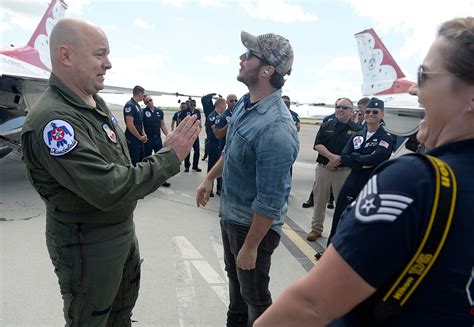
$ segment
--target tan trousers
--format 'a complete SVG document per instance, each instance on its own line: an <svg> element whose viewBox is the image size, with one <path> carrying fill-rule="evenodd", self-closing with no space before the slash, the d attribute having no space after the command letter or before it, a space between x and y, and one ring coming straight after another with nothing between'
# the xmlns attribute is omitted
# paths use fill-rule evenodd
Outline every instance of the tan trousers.
<svg viewBox="0 0 474 327"><path fill-rule="evenodd" d="M317 164L315 171L315 180L313 186L313 192L314 208L311 227L312 230L317 232L322 233L325 218L326 206L328 202L331 190L331 188L336 202L340 191L346 179L350 172L350 168L346 167L339 168L335 171L331 171L321 164Z"/></svg>

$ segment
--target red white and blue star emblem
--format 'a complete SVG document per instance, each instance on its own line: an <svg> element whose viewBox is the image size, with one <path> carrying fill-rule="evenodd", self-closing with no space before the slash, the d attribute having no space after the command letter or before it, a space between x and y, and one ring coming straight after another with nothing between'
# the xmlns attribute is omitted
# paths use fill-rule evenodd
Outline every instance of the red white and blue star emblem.
<svg viewBox="0 0 474 327"><path fill-rule="evenodd" d="M50 155L55 156L60 156L65 154L69 152L77 146L78 142L75 138L75 133L73 127L68 123L66 121L57 119L58 120L53 120L47 123L43 130L43 139L45 143L50 149Z"/></svg>

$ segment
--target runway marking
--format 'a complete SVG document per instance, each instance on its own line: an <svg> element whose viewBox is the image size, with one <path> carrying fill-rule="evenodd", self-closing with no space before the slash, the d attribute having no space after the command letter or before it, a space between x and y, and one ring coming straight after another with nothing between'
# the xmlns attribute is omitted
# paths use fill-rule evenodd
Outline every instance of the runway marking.
<svg viewBox="0 0 474 327"><path fill-rule="evenodd" d="M173 244L173 251L175 259L177 300L179 323L181 327L196 326L200 325L199 320L198 309L192 271L191 266L195 268L222 302L225 306L229 303L229 299L227 281L226 277L223 278L204 258L185 236L178 236L172 238ZM223 253L222 245L218 243L215 239L211 237L211 243L216 253ZM219 262L222 268L223 263ZM223 261L220 257L218 261Z"/></svg>
<svg viewBox="0 0 474 327"><path fill-rule="evenodd" d="M222 244L217 241L214 237L210 236L211 242L212 245L217 258L218 258L219 263L221 268L224 273L225 271L224 252ZM227 283L228 283L228 279L227 274L224 274L224 278L226 282Z"/></svg>
<svg viewBox="0 0 474 327"><path fill-rule="evenodd" d="M286 223L284 223L283 227L283 231L284 233L296 246L306 257L312 261L314 261L314 259L315 249L309 245L306 241L304 241L302 237L296 232Z"/></svg>

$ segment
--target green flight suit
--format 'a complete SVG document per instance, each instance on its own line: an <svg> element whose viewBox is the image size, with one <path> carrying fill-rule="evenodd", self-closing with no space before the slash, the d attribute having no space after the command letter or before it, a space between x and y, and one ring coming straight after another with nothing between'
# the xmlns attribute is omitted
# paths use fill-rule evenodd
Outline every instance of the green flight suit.
<svg viewBox="0 0 474 327"><path fill-rule="evenodd" d="M154 191L170 177L179 172L180 162L174 151L165 147L133 168L131 164L125 137L115 118L99 96L95 94L96 109L87 105L52 73L48 88L28 114L22 130L23 157L30 181L46 204L46 238L49 253L57 274L64 303L64 314L67 326L130 326L132 310L138 295L141 262L133 222L133 214L137 200Z"/></svg>

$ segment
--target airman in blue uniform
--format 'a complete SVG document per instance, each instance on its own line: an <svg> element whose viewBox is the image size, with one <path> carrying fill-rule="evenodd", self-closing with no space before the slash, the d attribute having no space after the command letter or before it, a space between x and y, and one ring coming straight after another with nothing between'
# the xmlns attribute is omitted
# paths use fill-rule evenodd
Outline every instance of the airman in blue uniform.
<svg viewBox="0 0 474 327"><path fill-rule="evenodd" d="M143 100L145 89L140 86L135 86L133 89L133 97L124 105L123 111L126 128L125 135L127 139L128 147L132 163L134 166L144 158L144 144L147 140L147 136L144 131L143 124L142 111L139 102Z"/></svg>
<svg viewBox="0 0 474 327"><path fill-rule="evenodd" d="M380 124L384 115L384 102L376 98L372 98L368 103L364 113L365 127L360 130L348 141L341 154L341 162L352 169L342 187L336 202L331 231L328 241L328 245L334 235L340 218L347 205L355 199L369 179L374 169L381 163L389 159L391 155L393 138L391 134L385 131L382 125Z"/></svg>
<svg viewBox="0 0 474 327"><path fill-rule="evenodd" d="M143 110L143 122L144 130L146 134L148 139L144 146L144 156L146 157L152 154L153 152L156 153L163 147L163 143L161 137L161 130L167 137L168 131L164 119L164 113L162 109L154 106L153 100L150 96L146 95L143 100L146 106ZM166 180L161 186L169 187L170 183Z"/></svg>

